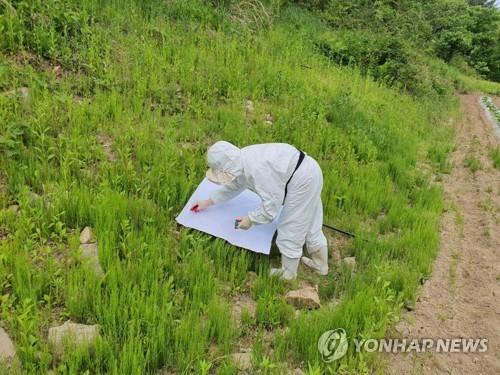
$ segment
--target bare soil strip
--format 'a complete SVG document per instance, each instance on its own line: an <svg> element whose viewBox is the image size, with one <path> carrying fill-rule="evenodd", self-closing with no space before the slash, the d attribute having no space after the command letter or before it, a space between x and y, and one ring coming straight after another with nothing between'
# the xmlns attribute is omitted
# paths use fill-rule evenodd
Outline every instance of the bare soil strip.
<svg viewBox="0 0 500 375"><path fill-rule="evenodd" d="M487 353L434 353L389 354L384 357L387 361L386 374L500 374L500 171L492 167L492 162L488 155L490 147L499 145L499 141L478 102L479 95L464 95L460 97L464 115L456 130L456 148L451 157L453 168L451 174L444 177L444 189L447 209L442 218L440 248L430 279L423 286L414 311L405 313L400 323L395 327L398 336L409 338L485 338L489 340ZM481 166L475 174L465 164L464 160L472 156L479 159Z"/></svg>

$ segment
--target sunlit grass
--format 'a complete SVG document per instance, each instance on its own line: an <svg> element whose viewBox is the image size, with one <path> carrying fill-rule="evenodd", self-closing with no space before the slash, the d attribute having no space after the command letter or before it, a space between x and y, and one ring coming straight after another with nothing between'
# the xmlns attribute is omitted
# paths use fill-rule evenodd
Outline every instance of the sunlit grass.
<svg viewBox="0 0 500 375"><path fill-rule="evenodd" d="M141 4L131 1L118 5L85 1L78 17L94 17L90 25L84 22L81 40L57 38L56 26L35 28L32 35L38 54L53 56L38 67L15 58L26 42L17 39L15 19L7 32L13 47L1 55L0 88L30 87L30 100L0 95L1 171L7 185L1 197L2 208L17 202L21 208L19 216L5 210L0 213L0 226L9 236L0 243L0 317L13 335L24 370L44 375L54 364L46 339L46 328L66 319L102 326L102 337L93 354L79 351L63 357L56 367L60 373L145 374L164 368L181 373L206 372L209 367L226 374L238 373L229 356L248 331L276 333L273 353L257 338L253 343L255 361L263 372L278 372L287 363L326 372L315 345L321 332L342 326L351 337L381 337L405 301L412 300L417 287L427 275L438 244L438 225L442 204L441 191L418 166L429 163L437 171L446 173L451 131L441 119L453 115L456 103L451 98L415 99L377 84L354 69L333 66L315 50L309 38L319 25L310 23L310 16L294 9L283 11L270 28L252 33L199 1ZM352 274L337 266L322 284L323 308L296 316L283 297L288 286L268 277L269 258L241 250L206 235L178 227L173 220L204 175L206 147L221 138L242 146L263 142L289 142L316 158L323 169L325 221L353 230L376 243L357 240L349 244L349 254L356 256L358 271ZM88 225L94 228L98 242L100 262L106 275L102 281L77 259L79 230ZM245 314L245 329L236 327L230 315L233 296L249 292L257 303L255 319ZM331 367L357 372L373 365L372 357L359 357L352 351ZM248 270L259 274L251 290L246 290L245 281ZM249 115L245 110L246 100L253 100L255 111ZM54 64L61 64L64 75L54 74ZM334 308L327 305L332 298L342 299ZM266 113L272 114L273 125L265 124Z"/></svg>

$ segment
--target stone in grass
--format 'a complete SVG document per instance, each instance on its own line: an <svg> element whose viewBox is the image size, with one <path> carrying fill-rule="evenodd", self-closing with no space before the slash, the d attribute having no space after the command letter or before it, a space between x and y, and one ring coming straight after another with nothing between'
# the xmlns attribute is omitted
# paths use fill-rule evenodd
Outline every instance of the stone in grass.
<svg viewBox="0 0 500 375"><path fill-rule="evenodd" d="M88 325L75 323L70 321L67 321L60 326L50 328L48 334L48 341L53 346L55 356L60 357L64 352L65 346L70 343L79 346L85 346L92 348L95 341L100 335L100 325Z"/></svg>
<svg viewBox="0 0 500 375"><path fill-rule="evenodd" d="M267 125L272 125L273 123L273 118L271 114L270 113L266 113L264 116L264 123Z"/></svg>
<svg viewBox="0 0 500 375"><path fill-rule="evenodd" d="M92 227L86 226L82 231L80 235L80 244L87 244L94 243L96 242L95 237L91 228Z"/></svg>
<svg viewBox="0 0 500 375"><path fill-rule="evenodd" d="M231 356L234 363L237 366L239 370L244 371L251 369L252 365L252 355L251 350L246 350L248 351L242 351L238 353L233 353Z"/></svg>
<svg viewBox="0 0 500 375"><path fill-rule="evenodd" d="M305 286L297 290L289 291L285 296L286 301L291 304L298 308L315 309L320 307L320 301L318 293L317 286Z"/></svg>
<svg viewBox="0 0 500 375"><path fill-rule="evenodd" d="M80 247L81 252L81 256L83 260L88 262L94 271L96 275L100 277L104 276L104 272L100 264L99 259L98 252L98 248L96 243L89 243L87 244L81 244Z"/></svg>
<svg viewBox="0 0 500 375"><path fill-rule="evenodd" d="M356 258L354 257L347 257L342 259L343 263L352 270L355 270L356 268Z"/></svg>
<svg viewBox="0 0 500 375"><path fill-rule="evenodd" d="M21 87L19 88L13 89L4 93L4 95L9 96L20 96L23 100L27 100L29 98L30 90L28 87Z"/></svg>
<svg viewBox="0 0 500 375"><path fill-rule="evenodd" d="M20 210L20 209L19 205L15 204L8 206L8 211L14 213L14 214L18 214Z"/></svg>
<svg viewBox="0 0 500 375"><path fill-rule="evenodd" d="M45 203L44 202L41 196L38 194L34 192L29 192L27 196L27 202L30 207L35 207Z"/></svg>
<svg viewBox="0 0 500 375"><path fill-rule="evenodd" d="M254 111L254 105L252 101L251 100L247 100L245 108L247 113L248 114L252 114Z"/></svg>
<svg viewBox="0 0 500 375"><path fill-rule="evenodd" d="M13 361L16 355L15 349L12 341L6 332L1 326L0 329L0 363L5 364L3 363L9 364Z"/></svg>
<svg viewBox="0 0 500 375"><path fill-rule="evenodd" d="M299 368L297 368L293 370L292 375L305 375L305 373Z"/></svg>
<svg viewBox="0 0 500 375"><path fill-rule="evenodd" d="M234 302L232 309L232 315L233 319L238 327L242 326L243 320L243 312L248 313L248 317L253 320L256 314L256 307L257 303L250 297L246 295L240 295Z"/></svg>
<svg viewBox="0 0 500 375"><path fill-rule="evenodd" d="M251 290L253 287L255 283L258 278L258 276L255 272L251 271L249 271L246 276L245 281L245 287L247 290Z"/></svg>
<svg viewBox="0 0 500 375"><path fill-rule="evenodd" d="M335 299L333 299L328 303L328 307L330 308L334 308L338 306L341 302L341 300L339 299L333 298Z"/></svg>
<svg viewBox="0 0 500 375"><path fill-rule="evenodd" d="M169 370L170 369L164 368L163 369L159 369L156 373L156 375L176 375L176 373Z"/></svg>

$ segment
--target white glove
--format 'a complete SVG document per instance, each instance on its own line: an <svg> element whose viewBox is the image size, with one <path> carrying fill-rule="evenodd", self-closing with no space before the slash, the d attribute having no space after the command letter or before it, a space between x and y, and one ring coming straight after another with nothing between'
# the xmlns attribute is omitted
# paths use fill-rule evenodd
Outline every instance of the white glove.
<svg viewBox="0 0 500 375"><path fill-rule="evenodd" d="M248 230L252 225L252 223L249 217L247 216L243 216L245 217L240 217L236 219L237 227L235 224L236 228L237 229Z"/></svg>

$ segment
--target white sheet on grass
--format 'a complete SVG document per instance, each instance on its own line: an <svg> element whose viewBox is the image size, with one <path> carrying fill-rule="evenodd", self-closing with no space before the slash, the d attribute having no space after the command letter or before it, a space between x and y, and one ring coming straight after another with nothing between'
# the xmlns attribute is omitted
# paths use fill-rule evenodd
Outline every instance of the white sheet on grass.
<svg viewBox="0 0 500 375"><path fill-rule="evenodd" d="M203 211L196 213L189 210L195 202L199 200L208 199L213 191L220 187L204 179L193 194L181 212L175 220L181 225L198 230L223 239L236 246L250 250L258 253L269 254L273 236L276 230L278 217L271 224L261 225L254 225L248 230L238 230L234 229L234 222L237 217L241 217L258 207L261 203L260 198L254 193L248 190L243 191L240 195L227 202L212 206Z"/></svg>

